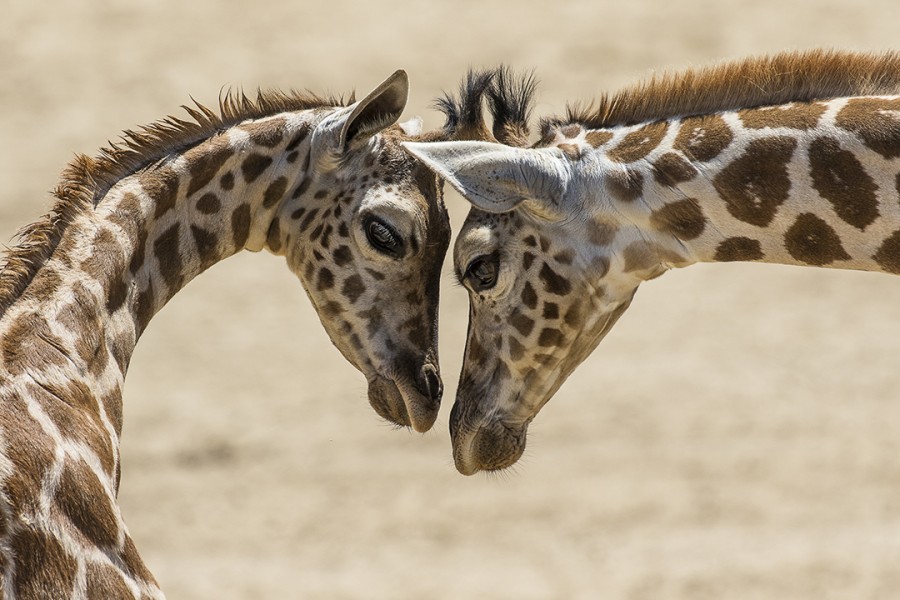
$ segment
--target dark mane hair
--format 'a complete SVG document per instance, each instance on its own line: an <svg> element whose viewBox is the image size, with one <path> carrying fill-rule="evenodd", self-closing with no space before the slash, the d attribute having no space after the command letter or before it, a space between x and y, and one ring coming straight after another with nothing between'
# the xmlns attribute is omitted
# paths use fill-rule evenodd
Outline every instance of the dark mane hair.
<svg viewBox="0 0 900 600"><path fill-rule="evenodd" d="M18 243L6 251L0 272L0 315L20 296L42 266L51 256L68 225L79 215L94 208L99 200L118 180L162 159L171 153L185 149L213 135L245 120L259 118L283 112L303 110L326 106L346 106L342 98L322 97L308 93L259 90L254 101L240 92L228 91L220 95L218 113L196 102L194 106L181 106L193 120L187 120L171 116L135 130L125 130L119 143L112 143L93 158L79 153L64 171L53 194L56 200L49 212L36 222L26 226L17 233ZM352 93L347 103L354 102Z"/></svg>
<svg viewBox="0 0 900 600"><path fill-rule="evenodd" d="M802 52L787 52L765 57L758 57L675 73L665 73L612 94L604 94L595 102L583 107L569 106L565 119L556 118L543 121L541 129L545 132L552 127L576 122L592 130L738 109L826 99L855 95L887 95L900 93L900 52L889 52L881 54L813 50Z"/></svg>

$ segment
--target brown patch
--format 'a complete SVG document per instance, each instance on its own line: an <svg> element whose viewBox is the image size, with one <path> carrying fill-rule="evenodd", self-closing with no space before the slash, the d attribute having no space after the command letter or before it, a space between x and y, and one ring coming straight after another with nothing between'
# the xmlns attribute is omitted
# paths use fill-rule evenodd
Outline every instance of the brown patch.
<svg viewBox="0 0 900 600"><path fill-rule="evenodd" d="M606 154L611 160L623 163L630 163L643 159L648 155L660 144L668 129L668 122L654 122L643 126L627 134L611 149Z"/></svg>
<svg viewBox="0 0 900 600"><path fill-rule="evenodd" d="M125 565L132 577L138 580L155 586L156 582L153 576L144 564L130 536L126 533L122 554L122 558Z"/></svg>
<svg viewBox="0 0 900 600"><path fill-rule="evenodd" d="M126 584L122 573L110 564L97 562L88 562L86 566L86 597L90 599L98 598L117 599L129 599L135 597Z"/></svg>
<svg viewBox="0 0 900 600"><path fill-rule="evenodd" d="M583 326L584 317L581 304L580 302L576 302L568 308L564 316L564 323L568 326L575 329L579 329Z"/></svg>
<svg viewBox="0 0 900 600"><path fill-rule="evenodd" d="M684 182L689 181L695 177L698 172L692 165L677 154L672 152L666 152L657 158L653 165L654 178L659 184L672 187Z"/></svg>
<svg viewBox="0 0 900 600"><path fill-rule="evenodd" d="M788 197L791 183L787 171L787 165L792 156L797 144L795 139L783 136L751 140L743 154L728 165L713 179L713 185L726 204L728 211L737 219L758 226L766 226L770 224L780 206Z"/></svg>
<svg viewBox="0 0 900 600"><path fill-rule="evenodd" d="M223 190L228 191L232 190L234 188L235 180L233 172L227 171L220 179L220 184Z"/></svg>
<svg viewBox="0 0 900 600"><path fill-rule="evenodd" d="M158 236L154 243L154 254L158 260L160 273L168 288L170 297L183 286L183 264L179 246L180 240L179 223L175 223Z"/></svg>
<svg viewBox="0 0 900 600"><path fill-rule="evenodd" d="M241 171L245 181L249 184L256 180L273 162L272 157L254 153L246 157L241 165Z"/></svg>
<svg viewBox="0 0 900 600"><path fill-rule="evenodd" d="M886 271L895 274L900 274L900 229L885 239L872 258Z"/></svg>
<svg viewBox="0 0 900 600"><path fill-rule="evenodd" d="M594 148L598 148L609 141L613 138L613 134L609 131L593 130L587 133L585 137L585 141Z"/></svg>
<svg viewBox="0 0 900 600"><path fill-rule="evenodd" d="M214 193L208 192L199 198L196 203L196 207L199 212L209 215L217 213L221 208L221 203L218 197Z"/></svg>
<svg viewBox="0 0 900 600"><path fill-rule="evenodd" d="M62 283L62 278L56 270L50 267L44 266L35 276L25 291L24 296L37 299L40 301L46 301L51 298Z"/></svg>
<svg viewBox="0 0 900 600"><path fill-rule="evenodd" d="M643 174L637 171L630 169L624 169L622 170L612 170L608 172L604 182L607 191L614 200L622 202L632 202L643 195Z"/></svg>
<svg viewBox="0 0 900 600"><path fill-rule="evenodd" d="M673 148L682 152L691 159L703 162L711 160L721 154L733 141L733 133L721 116L717 115L707 115L684 119L674 141Z"/></svg>
<svg viewBox="0 0 900 600"><path fill-rule="evenodd" d="M143 267L145 258L146 244L148 237L148 229L142 229L139 234L138 239L134 247L129 265L129 272L134 275Z"/></svg>
<svg viewBox="0 0 900 600"><path fill-rule="evenodd" d="M334 278L333 274L329 269L322 267L318 273L317 284L317 289L320 291L331 289L334 285Z"/></svg>
<svg viewBox="0 0 900 600"><path fill-rule="evenodd" d="M299 126L292 141L286 146L285 150L289 152L295 150L307 138L309 133L311 130L311 125L308 123L304 123Z"/></svg>
<svg viewBox="0 0 900 600"><path fill-rule="evenodd" d="M569 250L565 250L557 253L552 257L557 262L564 265L569 265L573 263L574 259L574 253Z"/></svg>
<svg viewBox="0 0 900 600"><path fill-rule="evenodd" d="M299 230L302 234L310 225L318 214L319 210L316 208L309 211L300 223L299 226Z"/></svg>
<svg viewBox="0 0 900 600"><path fill-rule="evenodd" d="M117 435L121 435L123 419L122 408L122 395L120 387L116 386L116 388L101 398L100 401L104 407L105 413Z"/></svg>
<svg viewBox="0 0 900 600"><path fill-rule="evenodd" d="M565 156L571 160L576 161L580 160L582 154L580 146L576 144L563 143L556 146L562 151Z"/></svg>
<svg viewBox="0 0 900 600"><path fill-rule="evenodd" d="M534 254L530 252L524 252L523 255L523 270L526 271L529 269L535 258Z"/></svg>
<svg viewBox="0 0 900 600"><path fill-rule="evenodd" d="M618 228L615 224L601 220L600 218L594 217L588 224L588 237L591 243L597 246L608 246L614 239Z"/></svg>
<svg viewBox="0 0 900 600"><path fill-rule="evenodd" d="M29 525L18 529L9 542L13 555L16 556L13 587L17 598L23 600L54 599L63 599L70 598L74 587L77 562L74 558L68 555L59 541L46 532Z"/></svg>
<svg viewBox="0 0 900 600"><path fill-rule="evenodd" d="M280 144L284 138L284 133L283 129L285 124L285 119L272 119L264 121L244 123L237 128L248 133L253 144L269 148L273 148Z"/></svg>
<svg viewBox="0 0 900 600"><path fill-rule="evenodd" d="M526 281L521 293L521 299L524 305L529 308L533 309L537 306L538 298L536 293L530 282Z"/></svg>
<svg viewBox="0 0 900 600"><path fill-rule="evenodd" d="M515 361L521 359L525 352L524 346L512 335L507 337L510 358Z"/></svg>
<svg viewBox="0 0 900 600"><path fill-rule="evenodd" d="M568 124L560 129L560 133L566 138L574 138L580 135L582 131L582 127L578 124Z"/></svg>
<svg viewBox="0 0 900 600"><path fill-rule="evenodd" d="M98 478L82 460L70 459L65 462L55 497L56 503L61 511L90 542L102 549L108 549L117 546L119 523L113 510L110 498L105 492Z"/></svg>
<svg viewBox="0 0 900 600"><path fill-rule="evenodd" d="M816 103L793 103L784 105L762 107L738 111L738 115L745 127L753 129L772 128L788 128L802 130L814 129L827 108L824 104Z"/></svg>
<svg viewBox="0 0 900 600"><path fill-rule="evenodd" d="M3 481L2 488L7 500L22 514L30 517L40 513L41 490L46 473L54 462L54 453L55 443L44 431L38 422L32 417L26 403L16 394L3 397L4 409L0 413L0 421L6 440L4 452L13 466L11 475Z"/></svg>
<svg viewBox="0 0 900 600"><path fill-rule="evenodd" d="M470 333L468 336L466 346L466 352L467 362L480 366L484 361L487 355L486 354L484 348L478 339L476 335Z"/></svg>
<svg viewBox="0 0 900 600"><path fill-rule="evenodd" d="M106 367L108 360L108 355L104 341L105 327L99 316L99 307L96 300L80 281L76 281L70 290L72 301L64 305L57 316L57 321L76 336L75 349L77 355L93 375L99 376Z"/></svg>
<svg viewBox="0 0 900 600"><path fill-rule="evenodd" d="M148 282L147 288L136 296L134 312L138 329L137 335L140 335L146 328L155 311L155 305L154 290L152 282Z"/></svg>
<svg viewBox="0 0 900 600"><path fill-rule="evenodd" d="M234 155L234 151L230 146L228 137L224 135L219 135L185 152L184 157L188 164L188 170L191 177L186 194L188 198L209 184L227 161Z"/></svg>
<svg viewBox="0 0 900 600"><path fill-rule="evenodd" d="M543 310L542 314L543 318L548 320L557 319L559 316L559 308L558 304L549 302L545 302L543 306Z"/></svg>
<svg viewBox="0 0 900 600"><path fill-rule="evenodd" d="M552 294L563 296L571 292L571 285L569 281L554 271L547 263L544 262L539 273L539 277L543 283L546 291Z"/></svg>
<svg viewBox="0 0 900 600"><path fill-rule="evenodd" d="M235 248L239 250L243 248L246 243L249 236L251 215L250 206L247 204L241 204L232 212L231 221L232 234Z"/></svg>
<svg viewBox="0 0 900 600"><path fill-rule="evenodd" d="M534 325L534 320L530 318L516 309L515 308L509 319L509 323L524 337L528 337L533 329Z"/></svg>
<svg viewBox="0 0 900 600"><path fill-rule="evenodd" d="M49 326L46 320L42 315L34 313L26 313L18 316L10 326L0 342L2 350L5 368L13 375L19 375L30 369L42 370L55 366L59 367L67 364L67 356L62 341L51 334Z"/></svg>
<svg viewBox="0 0 900 600"><path fill-rule="evenodd" d="M659 231L671 234L682 240L693 240L703 233L706 223L706 217L695 199L689 198L667 204L658 210L652 212L650 216L650 225Z"/></svg>
<svg viewBox="0 0 900 600"><path fill-rule="evenodd" d="M900 98L887 99L881 98L856 98L848 101L846 105L839 111L835 122L838 127L854 133L861 139L866 146L887 159L900 157Z"/></svg>
<svg viewBox="0 0 900 600"><path fill-rule="evenodd" d="M81 269L90 277L100 283L104 291L108 310L112 313L119 308L124 301L127 290L121 280L125 270L125 255L119 241L109 229L102 229L97 232L92 241L91 255L81 264Z"/></svg>
<svg viewBox="0 0 900 600"><path fill-rule="evenodd" d="M543 328L538 339L538 345L542 347L548 347L559 346L564 341L564 337L561 331L555 328Z"/></svg>
<svg viewBox="0 0 900 600"><path fill-rule="evenodd" d="M139 181L146 194L155 201L154 219L158 219L174 207L177 199L179 183L179 175L169 167L143 172L139 177Z"/></svg>
<svg viewBox="0 0 900 600"><path fill-rule="evenodd" d="M826 265L838 260L847 260L851 258L843 248L839 237L832 227L820 218L810 213L800 214L794 223L785 234L785 247L791 256L797 260L804 263L819 266Z"/></svg>
<svg viewBox="0 0 900 600"><path fill-rule="evenodd" d="M354 274L347 278L343 283L341 291L342 295L348 299L351 303L355 303L360 296L366 291L366 287L360 275Z"/></svg>
<svg viewBox="0 0 900 600"><path fill-rule="evenodd" d="M757 240L745 237L733 237L723 240L718 246L713 259L720 262L743 261L751 261L760 260L764 258L760 242Z"/></svg>
<svg viewBox="0 0 900 600"><path fill-rule="evenodd" d="M292 194L291 197L292 199L296 199L303 195L309 188L311 184L312 180L310 177L305 177L301 182Z"/></svg>
<svg viewBox="0 0 900 600"><path fill-rule="evenodd" d="M852 152L842 149L836 138L822 137L812 141L809 148L809 156L813 186L823 198L831 202L837 215L847 223L862 231L879 217L878 200L876 196L877 186L862 164Z"/></svg>
<svg viewBox="0 0 900 600"><path fill-rule="evenodd" d="M286 177L282 176L277 178L269 185L264 193L263 203L263 207L268 209L272 207L283 197L287 187L287 181Z"/></svg>
<svg viewBox="0 0 900 600"><path fill-rule="evenodd" d="M350 248L344 245L342 245L335 249L332 256L336 266L338 267L342 267L352 262L352 254Z"/></svg>
<svg viewBox="0 0 900 600"><path fill-rule="evenodd" d="M280 227L280 219L274 218L267 233L266 244L273 253L278 254L282 248L282 233Z"/></svg>
<svg viewBox="0 0 900 600"><path fill-rule="evenodd" d="M190 227L192 235L201 264L201 269L205 269L218 261L218 254L217 239L214 233L192 224Z"/></svg>
<svg viewBox="0 0 900 600"><path fill-rule="evenodd" d="M626 247L623 252L624 266L624 272L629 273L638 271L657 270L662 268L661 258L660 258L657 247L644 241L639 241L631 244Z"/></svg>

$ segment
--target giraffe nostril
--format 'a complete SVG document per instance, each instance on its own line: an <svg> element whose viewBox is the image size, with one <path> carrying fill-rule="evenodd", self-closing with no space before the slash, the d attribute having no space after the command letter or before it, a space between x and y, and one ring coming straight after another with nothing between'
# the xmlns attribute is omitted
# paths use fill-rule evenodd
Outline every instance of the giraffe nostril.
<svg viewBox="0 0 900 600"><path fill-rule="evenodd" d="M441 401L443 390L443 384L436 368L431 365L423 365L420 375L420 385L425 392L425 394L435 405L439 405Z"/></svg>

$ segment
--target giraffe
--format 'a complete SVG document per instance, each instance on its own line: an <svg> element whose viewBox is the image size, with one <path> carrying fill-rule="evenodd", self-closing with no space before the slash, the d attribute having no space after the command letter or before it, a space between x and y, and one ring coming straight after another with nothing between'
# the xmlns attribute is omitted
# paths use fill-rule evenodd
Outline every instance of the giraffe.
<svg viewBox="0 0 900 600"><path fill-rule="evenodd" d="M530 423L568 376L595 348L629 306L639 285L672 269L700 262L754 261L900 274L900 55L810 51L755 58L659 77L603 98L592 108L569 108L567 116L543 120L541 139L529 148L514 140L404 144L473 205L454 246L455 273L470 296L470 316L464 362L450 424L455 464L462 474L507 468L522 456ZM513 95L494 85L493 112L526 114L531 87Z"/></svg>
<svg viewBox="0 0 900 600"><path fill-rule="evenodd" d="M294 93L260 92L256 101L231 92L220 99L219 113L199 105L185 108L194 121L170 118L126 135L95 158L79 156L68 166L56 191L56 204L45 218L23 230L0 275L0 595L8 600L164 597L136 549L115 503L120 479L119 442L122 426L122 388L133 349L154 314L197 274L243 249L281 255L302 283L334 345L368 379L370 404L381 417L422 432L433 425L443 391L438 369L436 319L440 267L449 243L449 223L437 178L399 147L402 140L421 139L417 122L397 123L408 97L408 78L398 70L359 102Z"/></svg>

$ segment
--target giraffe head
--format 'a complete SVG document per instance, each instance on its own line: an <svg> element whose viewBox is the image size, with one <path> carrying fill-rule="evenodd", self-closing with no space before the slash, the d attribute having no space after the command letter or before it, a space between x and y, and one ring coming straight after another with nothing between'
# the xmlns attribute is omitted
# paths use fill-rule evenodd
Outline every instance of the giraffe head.
<svg viewBox="0 0 900 600"><path fill-rule="evenodd" d="M523 454L529 423L575 368L591 353L627 308L640 282L660 274L665 267L657 248L643 242L643 234L613 209L602 211L603 201L590 193L605 174L601 165L590 166L590 155L581 156L566 143L537 148L520 148L485 142L410 143L405 146L474 205L457 238L454 251L455 271L470 297L470 317L465 355L456 403L451 413L450 424L457 470L465 474L508 467Z"/></svg>
<svg viewBox="0 0 900 600"><path fill-rule="evenodd" d="M450 240L449 222L437 178L400 148L403 140L418 139L414 124L396 125L407 99L408 83L404 72L398 71L363 99L347 107L323 111L323 116L309 126L306 176L277 209L265 240L257 243L286 256L289 267L299 276L334 346L367 377L369 401L379 415L395 423L426 432L437 416L442 392L437 349L437 315L440 269Z"/></svg>

